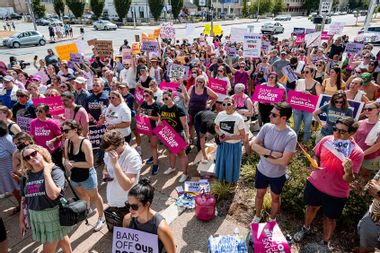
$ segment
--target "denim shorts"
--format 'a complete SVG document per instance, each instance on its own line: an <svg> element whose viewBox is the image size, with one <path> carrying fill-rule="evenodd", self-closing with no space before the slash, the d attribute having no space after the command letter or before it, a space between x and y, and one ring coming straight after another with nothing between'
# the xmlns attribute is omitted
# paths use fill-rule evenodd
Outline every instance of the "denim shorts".
<svg viewBox="0 0 380 253"><path fill-rule="evenodd" d="M97 173L95 168L91 168L90 170L89 168L89 179L88 177L85 181L79 182L70 181L73 187L75 188L79 187L83 187L86 190L90 190L97 187L98 183L97 178Z"/></svg>

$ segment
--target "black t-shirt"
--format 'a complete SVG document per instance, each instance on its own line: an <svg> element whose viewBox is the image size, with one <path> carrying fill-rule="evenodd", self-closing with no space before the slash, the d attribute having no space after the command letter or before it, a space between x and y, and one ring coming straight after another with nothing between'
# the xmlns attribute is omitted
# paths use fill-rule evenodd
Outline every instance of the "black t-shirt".
<svg viewBox="0 0 380 253"><path fill-rule="evenodd" d="M145 115L150 116L154 116L154 117L158 116L160 111L160 107L158 103L156 102L150 105L148 105L146 101L144 101L141 106L142 112ZM150 120L150 125L151 123L152 131L156 126L156 121L152 120Z"/></svg>
<svg viewBox="0 0 380 253"><path fill-rule="evenodd" d="M99 118L103 111L103 108L105 108L108 106L109 102L108 95L104 92L103 92L99 94L95 94L91 93L90 96L87 97L87 102L84 104L86 105L85 108L88 113L92 115L92 116L97 122L99 119Z"/></svg>
<svg viewBox="0 0 380 253"><path fill-rule="evenodd" d="M45 186L45 181L43 169L39 172L35 173L29 171L25 184L21 184L21 195L25 197L26 203L28 208L32 210L38 211L53 207L58 204L58 200L52 200L47 196ZM58 166L54 166L51 173L52 178L55 184L62 189L64 188L65 178L62 170Z"/></svg>
<svg viewBox="0 0 380 253"><path fill-rule="evenodd" d="M160 114L161 120L165 120L170 126L174 128L177 133L181 133L184 130L182 124L180 120L180 117L182 117L186 115L183 109L174 104L170 109L167 105L163 105L160 109Z"/></svg>
<svg viewBox="0 0 380 253"><path fill-rule="evenodd" d="M210 126L211 125L213 124L216 118L216 114L214 112L207 110L203 111L201 111L196 114L195 117L195 122L193 122L197 125L198 123L200 126L200 132L201 134L205 134L207 133Z"/></svg>
<svg viewBox="0 0 380 253"><path fill-rule="evenodd" d="M141 81L141 85L145 88L149 89L149 83L154 79L151 77L149 75L145 81Z"/></svg>
<svg viewBox="0 0 380 253"><path fill-rule="evenodd" d="M344 52L344 46L342 45L337 46L334 42L331 46L329 54L329 58L332 59L333 59L334 54L335 55L339 55Z"/></svg>
<svg viewBox="0 0 380 253"><path fill-rule="evenodd" d="M12 107L12 112L16 121L17 121L17 116L20 116L32 118L36 118L36 116L35 109L33 104L29 104L23 105L18 102Z"/></svg>

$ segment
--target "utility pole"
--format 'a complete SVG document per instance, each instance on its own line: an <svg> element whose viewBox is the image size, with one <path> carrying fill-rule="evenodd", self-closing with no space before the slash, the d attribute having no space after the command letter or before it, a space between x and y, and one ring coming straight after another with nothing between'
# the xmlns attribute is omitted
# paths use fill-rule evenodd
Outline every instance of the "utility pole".
<svg viewBox="0 0 380 253"><path fill-rule="evenodd" d="M35 20L33 9L31 5L31 4L30 0L28 0L26 1L28 9L28 10L31 16L35 32L36 30L37 32L37 26Z"/></svg>
<svg viewBox="0 0 380 253"><path fill-rule="evenodd" d="M211 3L211 7L210 5L209 9L211 13L211 19L210 32L210 36L212 37L214 36L213 27L213 12L214 10Z"/></svg>
<svg viewBox="0 0 380 253"><path fill-rule="evenodd" d="M364 27L364 32L366 33L368 30L369 23L371 22L374 10L376 6L377 1L376 0L372 0L368 9L367 15L365 20Z"/></svg>
<svg viewBox="0 0 380 253"><path fill-rule="evenodd" d="M257 22L259 22L259 16L260 4L260 0L257 0Z"/></svg>

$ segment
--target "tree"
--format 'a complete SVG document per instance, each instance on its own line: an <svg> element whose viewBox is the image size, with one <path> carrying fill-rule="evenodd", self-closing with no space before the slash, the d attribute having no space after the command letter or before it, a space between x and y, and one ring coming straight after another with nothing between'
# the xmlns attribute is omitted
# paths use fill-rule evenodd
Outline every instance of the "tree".
<svg viewBox="0 0 380 253"><path fill-rule="evenodd" d="M105 0L90 0L90 3L91 9L96 17L98 19L99 19L103 12L103 11L105 4Z"/></svg>
<svg viewBox="0 0 380 253"><path fill-rule="evenodd" d="M81 18L83 14L85 5L85 1L83 0L66 0L66 3L68 7L72 12L76 18Z"/></svg>
<svg viewBox="0 0 380 253"><path fill-rule="evenodd" d="M273 13L277 14L282 12L285 8L285 6L283 2L283 0L274 0L273 11L272 9Z"/></svg>
<svg viewBox="0 0 380 253"><path fill-rule="evenodd" d="M155 21L158 21L161 15L162 11L164 7L164 0L150 0L148 1L150 10L153 16Z"/></svg>
<svg viewBox="0 0 380 253"><path fill-rule="evenodd" d="M272 0L257 0L251 4L250 13L252 14L256 14L257 12L258 6L258 2L259 4L259 15L260 15L271 12L273 8L273 5Z"/></svg>
<svg viewBox="0 0 380 253"><path fill-rule="evenodd" d="M40 1L41 0L32 0L32 6L33 12L35 16L35 17L39 18L43 18L45 14L46 9L45 5L42 5Z"/></svg>
<svg viewBox="0 0 380 253"><path fill-rule="evenodd" d="M248 11L247 0L243 0L243 4L242 13L243 17L247 17L248 15Z"/></svg>
<svg viewBox="0 0 380 253"><path fill-rule="evenodd" d="M132 0L113 0L115 7L116 11L118 15L121 20L127 16Z"/></svg>
<svg viewBox="0 0 380 253"><path fill-rule="evenodd" d="M305 0L303 6L307 11L308 14L313 11L317 11L319 6L319 1L313 0Z"/></svg>
<svg viewBox="0 0 380 253"><path fill-rule="evenodd" d="M173 0L171 1L172 7L172 11L174 19L178 19L180 12L183 7L183 0Z"/></svg>
<svg viewBox="0 0 380 253"><path fill-rule="evenodd" d="M54 0L53 3L54 10L59 17L61 17L64 12L65 4L63 1L64 0Z"/></svg>

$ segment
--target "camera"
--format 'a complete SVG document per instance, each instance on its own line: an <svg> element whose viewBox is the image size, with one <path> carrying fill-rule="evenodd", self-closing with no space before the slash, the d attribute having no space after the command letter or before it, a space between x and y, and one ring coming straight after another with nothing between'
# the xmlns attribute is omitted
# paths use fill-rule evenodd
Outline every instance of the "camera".
<svg viewBox="0 0 380 253"><path fill-rule="evenodd" d="M24 61L25 60L20 60L19 63L19 65L21 69L25 69L27 67L25 66L30 66L31 64Z"/></svg>

